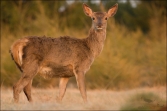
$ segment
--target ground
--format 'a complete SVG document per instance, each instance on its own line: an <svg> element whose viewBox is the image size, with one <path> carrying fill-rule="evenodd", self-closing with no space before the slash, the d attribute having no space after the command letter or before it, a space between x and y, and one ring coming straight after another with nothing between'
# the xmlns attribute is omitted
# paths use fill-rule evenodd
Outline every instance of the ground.
<svg viewBox="0 0 167 111"><path fill-rule="evenodd" d="M78 89L68 88L61 104L57 103L56 98L58 94L58 89L39 89L33 88L32 91L33 103L29 103L26 98L23 92L20 93L20 102L16 104L16 103L13 102L13 97L12 89L9 89L1 87L1 110L68 110L95 110L120 110L123 105L126 104L127 100L131 97L136 94L143 93L150 93L150 92L155 94L166 101L166 87L162 87L142 88L138 88L130 90L122 90L118 91L106 90L87 90L88 100L88 104L84 104L79 91ZM155 99L153 102L161 107L164 106L164 103L160 103Z"/></svg>

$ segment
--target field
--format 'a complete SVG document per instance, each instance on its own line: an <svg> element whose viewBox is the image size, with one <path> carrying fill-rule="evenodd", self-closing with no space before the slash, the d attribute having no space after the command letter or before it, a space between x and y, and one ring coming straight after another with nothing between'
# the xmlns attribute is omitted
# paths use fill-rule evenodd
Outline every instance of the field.
<svg viewBox="0 0 167 111"><path fill-rule="evenodd" d="M87 91L88 95L88 104L84 104L78 89L70 88L67 89L65 96L62 103L60 104L56 102L56 97L58 93L58 89L37 89L33 88L32 93L33 98L34 102L33 103L29 103L26 98L23 92L20 95L20 102L16 105L13 101L12 95L12 91L11 89L1 88L1 110L68 110L118 110L122 110L127 109L129 103L132 105L131 108L134 107L139 110L143 107L144 108L146 106L152 109L161 109L165 107L166 101L166 88L164 87L155 87L151 88L139 88L131 90L122 91L102 90L89 90ZM142 96L138 98L138 99L131 101L130 100L135 97L136 98L137 96ZM151 100L153 102L149 102L145 100L146 98ZM143 96L142 95L146 95L148 96Z"/></svg>
<svg viewBox="0 0 167 111"><path fill-rule="evenodd" d="M166 2L152 1L147 2L142 0L140 4L136 8L130 7L129 2L125 3L122 3L117 0L119 4L119 8L116 15L108 20L106 38L102 52L94 61L90 69L86 74L86 85L89 104L84 104L76 84L76 80L74 77L70 79L66 93L62 103L60 104L55 101L58 94L58 79L45 79L37 75L33 80L33 85L32 94L34 102L30 104L22 91L20 95L20 101L17 105L13 101L13 93L11 88L19 79L21 75L10 55L9 50L14 41L27 36L44 36L56 38L67 35L73 37L81 39L87 37L91 24L91 19L84 14L81 0L74 0L77 2L67 6L67 10L62 13L57 11L63 6L66 6L66 0L59 1L47 1L39 0L30 2L26 2L23 0L17 1L2 1L1 5L2 9L1 28L1 79L0 83L1 91L1 110L81 110L140 110L161 110L166 107L166 27ZM103 10L103 7L98 5L90 4L93 10ZM106 11L108 10L107 5L112 6L115 2L115 0L111 3L106 3ZM118 18L123 18L123 22L119 22ZM130 26L135 27L133 31ZM146 27L148 30L144 31Z"/></svg>

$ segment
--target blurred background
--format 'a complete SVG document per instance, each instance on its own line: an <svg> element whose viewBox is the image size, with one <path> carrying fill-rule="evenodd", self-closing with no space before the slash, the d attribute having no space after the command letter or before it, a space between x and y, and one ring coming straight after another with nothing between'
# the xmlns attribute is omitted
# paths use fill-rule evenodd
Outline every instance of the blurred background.
<svg viewBox="0 0 167 111"><path fill-rule="evenodd" d="M10 87L19 80L21 74L12 60L9 53L10 47L14 41L20 38L32 35L40 36L57 37L67 35L78 38L86 38L91 24L91 19L84 14L82 7L82 3L87 3L91 7L93 11L106 11L117 2L119 6L116 15L108 20L107 35L103 51L98 58L97 57L86 75L86 85L87 89L109 89L116 90L138 88L143 87L166 86L166 15L166 1L156 1L134 0L107 0L103 1L99 0L68 0L54 1L38 0L34 1L22 0L17 1L13 0L14 1L1 1L1 86ZM33 83L33 87L38 88L46 88L58 87L59 78L47 79L43 79L43 77L35 76ZM73 76L68 83L68 87L77 87L75 78Z"/></svg>

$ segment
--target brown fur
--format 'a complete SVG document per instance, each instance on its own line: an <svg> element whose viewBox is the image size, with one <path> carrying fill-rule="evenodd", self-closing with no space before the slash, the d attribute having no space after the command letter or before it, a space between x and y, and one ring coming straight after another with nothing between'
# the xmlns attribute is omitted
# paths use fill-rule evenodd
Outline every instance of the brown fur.
<svg viewBox="0 0 167 111"><path fill-rule="evenodd" d="M32 101L31 94L31 86L33 77L38 73L46 78L58 77L60 78L59 91L58 101L61 101L64 95L66 87L69 77L75 76L82 96L85 102L87 102L86 90L84 81L85 77L85 73L89 70L91 65L96 57L100 54L103 48L104 43L106 36L106 28L107 22L105 18L108 18L114 14L115 14L118 6L116 5L110 9L108 13L97 12L93 12L88 6L84 4L83 7L86 15L96 18L93 20L91 29L87 38L81 39L73 38L66 36L58 38L44 37L31 36L20 39L13 44L11 48L11 54L15 62L18 66L21 71L23 71L23 74L20 80L15 84L13 88L14 92L13 91L15 101L18 102L19 98L19 92L23 89L29 101Z"/></svg>
<svg viewBox="0 0 167 111"><path fill-rule="evenodd" d="M14 43L11 48L10 51L11 54L13 59L17 65L20 70L22 71L21 68L22 62L23 50L23 46L24 48L27 44L28 40L26 39L20 39Z"/></svg>

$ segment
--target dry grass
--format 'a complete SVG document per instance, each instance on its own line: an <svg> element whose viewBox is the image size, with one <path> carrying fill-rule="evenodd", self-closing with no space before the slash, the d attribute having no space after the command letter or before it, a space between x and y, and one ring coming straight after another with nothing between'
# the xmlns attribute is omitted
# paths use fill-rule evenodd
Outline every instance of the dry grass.
<svg viewBox="0 0 167 111"><path fill-rule="evenodd" d="M27 102L26 98L23 93L23 91L20 95L20 102L17 104L13 103L12 93L12 89L1 88L1 110L68 110L95 110L120 110L121 107L126 104L128 99L137 94L142 93L152 93L156 95L166 101L166 88L164 87L155 87L151 88L139 88L131 90L123 91L100 90L88 90L88 97L89 103L84 105L79 91L80 90L68 88L64 97L63 100L62 104L58 104L56 101L56 97L58 93L58 89L35 89L35 88L32 90L32 94L34 102L32 103ZM166 103L160 103L157 99L153 102L156 104L160 104L160 107Z"/></svg>

